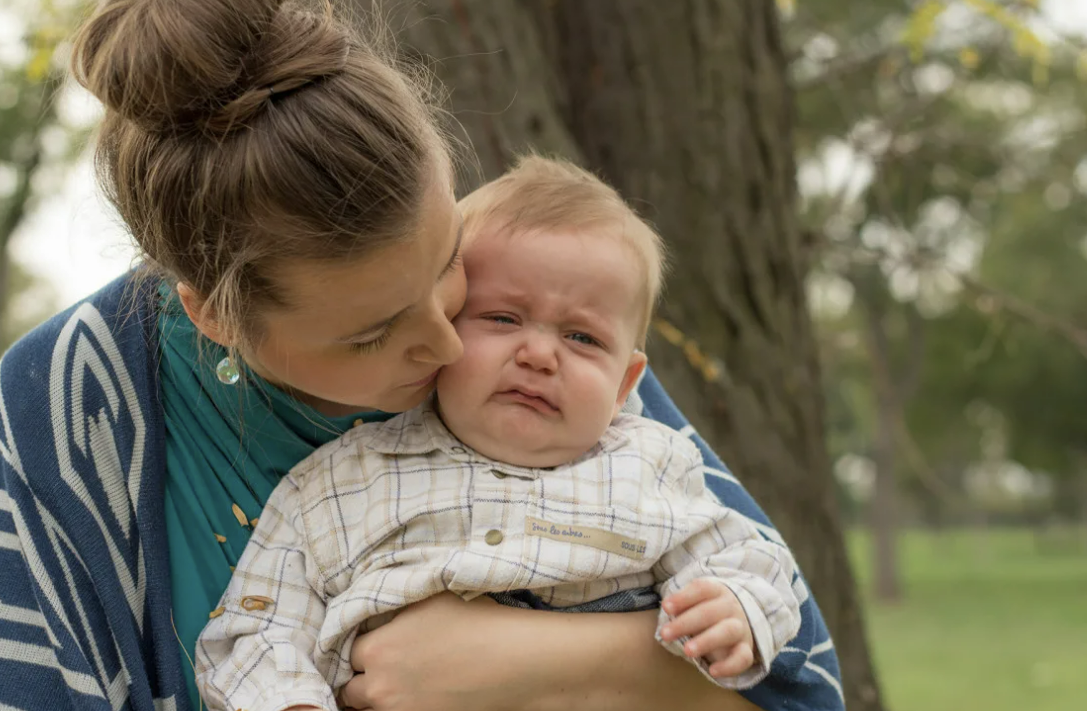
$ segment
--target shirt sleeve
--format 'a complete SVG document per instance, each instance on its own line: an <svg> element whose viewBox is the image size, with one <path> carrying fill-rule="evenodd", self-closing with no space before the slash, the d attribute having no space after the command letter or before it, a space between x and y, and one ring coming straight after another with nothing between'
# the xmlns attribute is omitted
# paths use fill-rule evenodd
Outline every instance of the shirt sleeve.
<svg viewBox="0 0 1087 711"><path fill-rule="evenodd" d="M219 605L197 641L197 686L211 710L277 711L302 704L337 711L332 689L313 661L316 642L326 613L320 575L309 553L301 518L300 493L293 477L287 476L272 493Z"/></svg>
<svg viewBox="0 0 1087 711"><path fill-rule="evenodd" d="M686 512L691 534L685 541L664 554L654 569L657 579L662 581L659 591L662 599L700 578L712 579L726 585L737 597L750 625L755 646L756 662L749 670L733 678L715 679L708 674L709 663L704 659L693 660L705 675L723 688L746 689L757 684L768 675L774 658L799 631L801 623L800 604L793 587L796 564L788 548L763 537L748 519L722 504L705 486L701 456L691 443L679 440L677 445L688 445L690 456L673 458L683 464L678 479L673 479L675 489L671 495L679 498L678 509ZM663 645L675 654L685 656L682 650L686 637ZM662 609L659 614L657 639L661 641L660 628L671 619Z"/></svg>

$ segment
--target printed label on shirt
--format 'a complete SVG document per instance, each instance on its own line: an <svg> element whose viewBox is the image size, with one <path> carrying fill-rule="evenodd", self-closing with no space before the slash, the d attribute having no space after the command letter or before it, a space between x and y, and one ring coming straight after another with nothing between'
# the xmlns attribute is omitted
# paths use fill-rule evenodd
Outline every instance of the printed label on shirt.
<svg viewBox="0 0 1087 711"><path fill-rule="evenodd" d="M529 516L526 519L525 534L570 543L584 545L615 554L634 559L641 559L645 557L647 541L628 537L617 533L601 529L565 524L556 524Z"/></svg>

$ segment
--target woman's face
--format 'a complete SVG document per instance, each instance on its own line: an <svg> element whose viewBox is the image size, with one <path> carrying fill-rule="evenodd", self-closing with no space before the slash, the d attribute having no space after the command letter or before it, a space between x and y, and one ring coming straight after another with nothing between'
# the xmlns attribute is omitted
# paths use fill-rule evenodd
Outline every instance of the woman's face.
<svg viewBox="0 0 1087 711"><path fill-rule="evenodd" d="M402 242L341 265L316 262L288 263L275 276L287 291L290 307L265 313L262 338L255 350L245 354L247 364L265 379L282 387L328 416L337 416L369 408L399 413L421 403L431 391L439 368L460 358L462 345L450 321L464 305L466 285L461 259L461 220L447 182L434 187L425 198L419 232Z"/></svg>

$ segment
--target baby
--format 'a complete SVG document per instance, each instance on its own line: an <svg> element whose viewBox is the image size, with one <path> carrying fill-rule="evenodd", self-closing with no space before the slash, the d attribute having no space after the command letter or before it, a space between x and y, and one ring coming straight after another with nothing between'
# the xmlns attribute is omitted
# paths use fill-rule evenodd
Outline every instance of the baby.
<svg viewBox="0 0 1087 711"><path fill-rule="evenodd" d="M335 693L352 677L348 654L356 635L384 623L397 609L447 590L467 599L490 593L502 602L554 609L590 610L601 599L636 601L647 588L663 597L656 637L670 650L691 660L714 682L729 688L748 688L766 676L773 658L800 628L799 602L793 592L794 562L787 549L764 539L745 519L724 506L705 488L701 456L691 440L658 423L620 411L647 364L642 348L662 278L662 250L658 236L604 182L568 163L532 156L462 200L468 296L455 324L464 345L464 357L441 371L433 399L386 422L360 425L298 464L274 491L217 611L197 645L198 687L211 708L256 710L295 707L336 710Z"/></svg>

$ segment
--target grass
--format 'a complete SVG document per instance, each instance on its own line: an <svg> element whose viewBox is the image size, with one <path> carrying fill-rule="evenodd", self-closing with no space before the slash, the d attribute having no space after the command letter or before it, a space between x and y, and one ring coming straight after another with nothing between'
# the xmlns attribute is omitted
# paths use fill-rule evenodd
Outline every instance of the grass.
<svg viewBox="0 0 1087 711"><path fill-rule="evenodd" d="M1087 708L1087 548L1079 537L1066 537L1039 544L1029 529L942 533L908 532L901 537L900 552L904 600L894 606L867 601L866 617L876 665L889 711L1069 711ZM868 539L859 533L850 539L851 553L865 594L872 588Z"/></svg>

